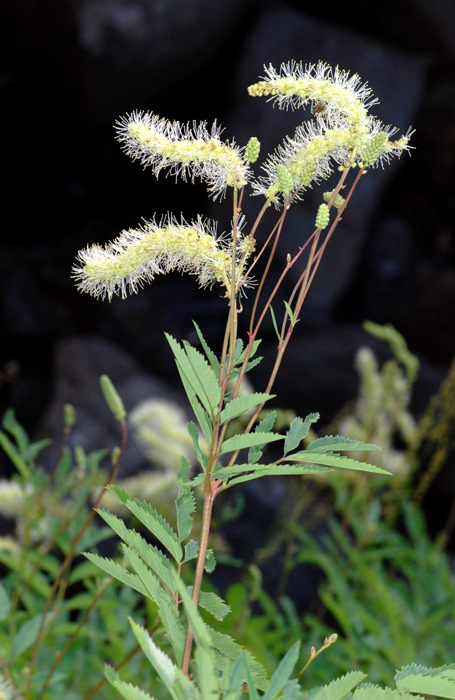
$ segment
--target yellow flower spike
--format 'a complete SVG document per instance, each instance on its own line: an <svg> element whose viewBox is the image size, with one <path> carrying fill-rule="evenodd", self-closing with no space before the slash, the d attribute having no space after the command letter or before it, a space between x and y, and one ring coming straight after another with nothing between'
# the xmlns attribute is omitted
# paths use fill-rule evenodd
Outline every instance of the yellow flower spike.
<svg viewBox="0 0 455 700"><path fill-rule="evenodd" d="M171 216L167 216L158 225L155 221L147 222L140 228L123 231L117 239L103 246L95 245L79 252L72 276L76 280L78 289L97 297L112 299L114 295L126 298L128 292L135 293L147 282L151 282L155 276L175 270L192 274L197 276L201 287L210 286L217 282L228 287L232 269L232 258L228 243L222 238L215 238L215 227L200 219L189 224L182 220L180 224Z"/></svg>
<svg viewBox="0 0 455 700"><path fill-rule="evenodd" d="M171 175L181 176L185 180L189 179L193 182L198 177L208 184L209 192L216 198L225 195L227 187L241 188L248 182L250 172L240 149L233 143L223 143L220 138L221 129L215 122L209 131L204 122L198 125L182 125L178 122L170 122L151 113L137 111L125 117L116 123L117 137L122 144L125 152L134 159L139 159L145 167L150 166L157 177L162 170L168 170Z"/></svg>

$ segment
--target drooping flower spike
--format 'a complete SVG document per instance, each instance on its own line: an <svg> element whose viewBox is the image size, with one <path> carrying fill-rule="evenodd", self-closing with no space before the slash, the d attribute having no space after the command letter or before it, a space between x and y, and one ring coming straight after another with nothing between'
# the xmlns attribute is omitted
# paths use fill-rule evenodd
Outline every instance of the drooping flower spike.
<svg viewBox="0 0 455 700"><path fill-rule="evenodd" d="M208 184L209 191L215 198L225 195L227 187L241 188L246 184L250 176L247 164L242 155L242 150L233 143L222 142L220 138L222 129L215 122L209 131L205 123L189 125L183 125L176 121L170 122L151 113L136 111L116 123L117 137L122 144L125 152L134 159L139 159L145 167L150 166L157 177L162 170L168 170L168 174L178 176L193 181L198 177Z"/></svg>
<svg viewBox="0 0 455 700"><path fill-rule="evenodd" d="M128 293L135 293L158 275L173 271L186 272L197 276L201 287L210 286L217 282L229 289L232 272L232 262L231 243L223 237L216 237L215 225L198 218L196 222L187 223L182 219L179 224L172 215L168 215L158 225L155 221L145 222L140 228L123 231L117 239L103 246L94 245L78 252L77 262L73 267L73 276L80 291L88 293L95 297L112 299L115 294L125 299ZM238 255L239 259L245 247L241 246ZM239 278L242 271L237 270Z"/></svg>
<svg viewBox="0 0 455 700"><path fill-rule="evenodd" d="M278 73L272 66L267 67L265 80L248 87L249 94L253 96L267 96L277 102L280 108L304 106L310 102L315 106L322 102L324 109L313 109L314 121L298 126L293 139L289 138L268 157L262 167L267 175L252 184L255 194L261 194L278 207L282 200L297 200L312 183L328 177L333 171L334 165L346 166L376 167L389 161L391 157L409 149L410 131L395 143L390 140L397 130L385 126L377 119L368 114L368 108L376 102L369 87L361 82L359 76L335 69L321 62L316 65L305 66L291 62L282 65ZM282 168L286 169L292 181L292 186L282 187Z"/></svg>

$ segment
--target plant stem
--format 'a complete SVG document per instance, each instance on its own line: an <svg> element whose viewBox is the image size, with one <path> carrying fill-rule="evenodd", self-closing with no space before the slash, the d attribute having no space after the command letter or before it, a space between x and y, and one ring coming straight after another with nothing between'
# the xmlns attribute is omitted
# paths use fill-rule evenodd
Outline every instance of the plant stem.
<svg viewBox="0 0 455 700"><path fill-rule="evenodd" d="M210 473L207 471L202 523L198 556L193 584L192 599L196 607L198 606L200 592L203 577L209 538L213 503L216 496L216 488L219 484L217 479L210 485ZM183 658L182 663L182 671L188 676L193 640L193 634L189 623L187 628Z"/></svg>

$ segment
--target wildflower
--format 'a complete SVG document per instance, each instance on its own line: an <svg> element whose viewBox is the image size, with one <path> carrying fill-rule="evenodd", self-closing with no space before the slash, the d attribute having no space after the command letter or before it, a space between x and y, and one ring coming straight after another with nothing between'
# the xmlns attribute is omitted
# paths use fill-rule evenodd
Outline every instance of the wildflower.
<svg viewBox="0 0 455 700"><path fill-rule="evenodd" d="M0 514L8 518L14 517L20 515L22 512L26 496L25 492L17 482L8 480L0 480Z"/></svg>
<svg viewBox="0 0 455 700"><path fill-rule="evenodd" d="M328 226L330 218L329 210L327 204L324 203L319 206L315 222L316 228L323 230Z"/></svg>
<svg viewBox="0 0 455 700"><path fill-rule="evenodd" d="M78 252L78 264L73 266L73 278L77 280L79 290L103 299L107 296L110 301L115 294L125 298L128 292L135 293L147 282L151 282L155 276L175 270L197 275L201 287L214 284L216 281L229 288L232 266L230 244L222 237L216 238L215 226L198 218L196 222L187 223L182 219L179 224L172 215L168 215L158 224L154 221L144 223L142 227L122 232L118 238L105 246L95 245Z"/></svg>
<svg viewBox="0 0 455 700"><path fill-rule="evenodd" d="M133 429L135 437L147 456L154 464L162 469L177 472L180 467L181 456L184 455L191 463L194 458L192 450L192 440L187 431L187 417L183 410L174 402L161 398L147 399L138 404L129 414L129 421Z"/></svg>
<svg viewBox="0 0 455 700"><path fill-rule="evenodd" d="M224 143L220 140L221 129L215 122L209 131L205 123L189 125L181 125L178 121L170 122L151 113L136 111L118 121L116 127L118 140L123 144L123 150L134 159L139 159L145 167L150 166L157 178L162 170L168 169L168 174L179 176L185 180L189 177L193 183L196 178L200 178L208 184L210 193L216 198L225 195L227 187L241 188L246 184L249 178L248 166L242 156L242 149L238 148L234 142Z"/></svg>

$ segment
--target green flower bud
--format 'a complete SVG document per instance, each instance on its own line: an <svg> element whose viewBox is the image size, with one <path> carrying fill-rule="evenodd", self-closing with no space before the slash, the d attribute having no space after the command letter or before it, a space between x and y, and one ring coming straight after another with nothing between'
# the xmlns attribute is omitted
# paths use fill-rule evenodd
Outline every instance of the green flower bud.
<svg viewBox="0 0 455 700"><path fill-rule="evenodd" d="M245 152L245 159L251 163L256 162L259 156L260 150L260 141L255 137L251 137L246 147Z"/></svg>
<svg viewBox="0 0 455 700"><path fill-rule="evenodd" d="M100 384L106 401L111 411L117 420L122 421L126 415L123 403L108 375L102 375L100 378Z"/></svg>
<svg viewBox="0 0 455 700"><path fill-rule="evenodd" d="M329 210L326 204L321 204L319 207L316 218L316 228L321 229L325 229L328 225L330 218Z"/></svg>
<svg viewBox="0 0 455 700"><path fill-rule="evenodd" d="M381 155L385 150L388 139L386 132L377 134L370 140L365 149L362 160L365 168L374 164L375 162Z"/></svg>
<svg viewBox="0 0 455 700"><path fill-rule="evenodd" d="M66 403L63 408L64 424L66 428L70 429L74 426L76 418L76 413L74 408L70 403Z"/></svg>
<svg viewBox="0 0 455 700"><path fill-rule="evenodd" d="M121 451L120 447L116 446L112 451L111 456L111 461L112 465L116 465L117 461L118 462L121 452Z"/></svg>
<svg viewBox="0 0 455 700"><path fill-rule="evenodd" d="M338 194L333 202L333 206L337 209L339 209L343 206L345 202L345 198L344 198L339 194ZM333 193L333 189L332 191L326 192L323 194L323 198L326 203L328 203Z"/></svg>
<svg viewBox="0 0 455 700"><path fill-rule="evenodd" d="M288 169L282 164L277 164L276 168L276 172L279 188L283 193L288 194L292 188L293 184L292 177Z"/></svg>
<svg viewBox="0 0 455 700"><path fill-rule="evenodd" d="M315 175L317 168L317 162L312 161L305 163L301 170L299 172L299 184L304 187L308 187Z"/></svg>

